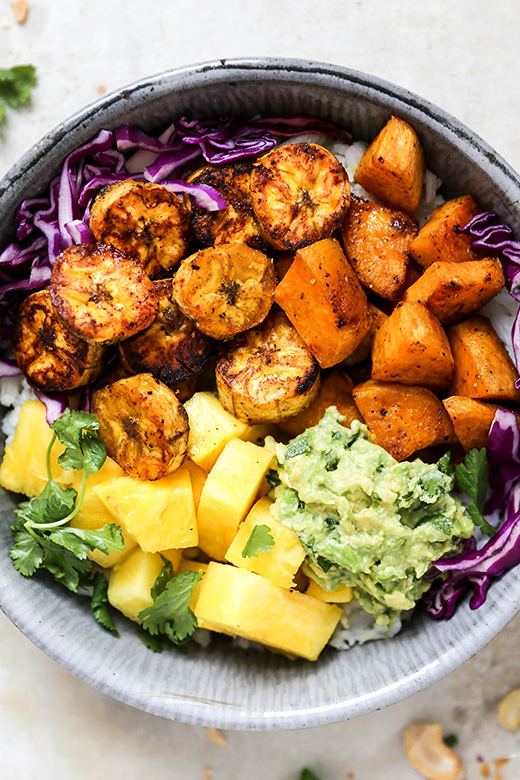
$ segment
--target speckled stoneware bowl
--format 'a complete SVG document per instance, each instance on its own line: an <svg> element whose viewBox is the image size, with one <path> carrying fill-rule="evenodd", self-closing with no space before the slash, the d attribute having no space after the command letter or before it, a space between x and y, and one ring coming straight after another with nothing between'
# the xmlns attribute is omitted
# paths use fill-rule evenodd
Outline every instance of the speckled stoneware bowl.
<svg viewBox="0 0 520 780"><path fill-rule="evenodd" d="M45 578L25 579L15 571L7 554L12 540L9 525L16 498L5 493L0 498L0 596L2 609L28 638L77 677L121 701L158 715L192 723L234 729L275 729L317 726L360 715L401 700L447 675L491 640L519 610L520 570L512 571L491 587L485 606L473 613L464 603L450 622L435 622L418 613L394 640L367 644L345 652L325 650L317 663L291 661L271 653L240 649L216 638L206 650L197 646L156 655L145 648L132 628L119 621L120 639L103 631L91 617L88 603ZM320 63L269 58L212 62L171 71L146 79L107 96L64 122L27 152L0 183L0 244L11 238L15 208L24 197L42 192L68 153L103 128L111 128L124 121L147 130L159 129L182 114L202 118L232 114L244 116L296 114L315 115L351 130L355 139L372 139L392 113L412 123L425 147L427 165L443 179L445 197L472 192L484 209L493 209L520 235L520 179L490 147L452 117L411 93L362 73ZM504 327L501 334L507 337L514 308L506 295L497 305Z"/></svg>

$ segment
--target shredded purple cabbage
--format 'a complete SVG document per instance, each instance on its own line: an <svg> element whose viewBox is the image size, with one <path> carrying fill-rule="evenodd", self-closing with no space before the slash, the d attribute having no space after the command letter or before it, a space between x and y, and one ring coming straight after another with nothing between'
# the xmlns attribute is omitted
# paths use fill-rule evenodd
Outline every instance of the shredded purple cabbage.
<svg viewBox="0 0 520 780"><path fill-rule="evenodd" d="M504 521L498 530L482 547L478 548L474 537L464 543L463 552L456 556L443 558L436 562L433 576L447 574L445 579L436 579L430 589L423 597L428 614L437 619L447 619L452 616L459 600L472 587L473 591L469 604L471 609L478 609L484 602L492 579L501 576L520 561L520 433L516 416L512 411L497 410L490 431L488 441L488 451L494 461L489 482L490 494L485 507L486 513L504 508Z"/></svg>

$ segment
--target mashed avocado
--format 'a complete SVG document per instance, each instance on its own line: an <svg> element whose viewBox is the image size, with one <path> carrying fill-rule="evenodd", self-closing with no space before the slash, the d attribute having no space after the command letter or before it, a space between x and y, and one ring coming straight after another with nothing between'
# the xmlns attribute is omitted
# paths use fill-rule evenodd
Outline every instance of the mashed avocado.
<svg viewBox="0 0 520 780"><path fill-rule="evenodd" d="M306 573L327 590L334 590L341 582L353 586L356 599L364 610L377 616L377 622L384 626L394 621L402 610L410 609L431 584L424 577L433 562L445 554L459 552L462 540L473 535L474 527L460 500L450 494L454 485L453 475L444 472L439 464L427 464L418 459L399 463L383 449L370 441L367 427L355 420L349 429L340 424L345 419L331 406L317 425L307 430L287 445L271 443L277 459L279 483L273 490L275 501L272 510L278 519L297 533L306 552Z"/></svg>

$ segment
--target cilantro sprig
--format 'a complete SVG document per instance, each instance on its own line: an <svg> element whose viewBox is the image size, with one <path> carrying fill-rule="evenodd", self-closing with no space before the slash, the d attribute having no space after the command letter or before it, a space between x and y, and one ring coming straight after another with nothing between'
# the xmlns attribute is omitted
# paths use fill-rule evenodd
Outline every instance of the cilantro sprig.
<svg viewBox="0 0 520 780"><path fill-rule="evenodd" d="M5 119L5 106L16 107L26 102L29 98L31 89L34 85L36 81L36 69L31 65L20 65L5 69L0 68L0 123Z"/></svg>
<svg viewBox="0 0 520 780"><path fill-rule="evenodd" d="M181 646L185 645L197 627L197 620L189 605L193 590L202 577L202 573L186 569L175 576L171 562L165 560L165 565L157 578L151 591L153 604L140 612L137 617L143 621L140 634L141 638L148 647L156 652L160 652L172 644Z"/></svg>
<svg viewBox="0 0 520 780"><path fill-rule="evenodd" d="M259 553L265 553L269 552L276 542L271 534L271 528L264 524L256 524L253 529L242 551L242 558L257 557Z"/></svg>
<svg viewBox="0 0 520 780"><path fill-rule="evenodd" d="M465 457L465 462L457 465L455 469L455 478L458 489L468 495L471 500L466 510L475 524L481 528L484 533L491 535L497 530L484 518L483 513L486 492L489 474L489 467L486 448L470 450Z"/></svg>
<svg viewBox="0 0 520 780"><path fill-rule="evenodd" d="M95 580L92 576L92 564L87 555L96 548L106 554L123 549L124 545L121 529L114 524L108 524L97 530L74 528L67 525L78 513L84 498L88 476L100 469L106 459L106 447L97 434L99 423L93 414L66 409L62 416L51 425L53 434L46 453L46 467L48 482L40 495L20 503L15 512L15 521L11 527L14 533L14 543L9 554L16 569L24 576L32 576L38 569L45 569L59 582L75 593L81 587L92 585ZM50 462L51 451L57 439L66 447L58 459L62 469L83 471L82 480L79 496L75 488L63 488L53 479ZM98 607L94 608L95 603L99 600L99 585L93 604L94 614L101 614Z"/></svg>

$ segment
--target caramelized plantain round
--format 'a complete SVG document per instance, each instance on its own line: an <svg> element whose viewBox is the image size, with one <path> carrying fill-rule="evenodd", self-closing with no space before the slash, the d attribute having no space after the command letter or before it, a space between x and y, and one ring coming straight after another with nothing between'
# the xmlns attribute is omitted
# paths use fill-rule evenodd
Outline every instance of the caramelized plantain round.
<svg viewBox="0 0 520 780"><path fill-rule="evenodd" d="M253 248L262 251L267 249L261 230L253 211L250 193L252 162L248 160L240 160L224 165L208 165L194 172L188 179L189 183L207 185L220 192L228 204L227 208L216 211L210 211L197 206L192 200L190 206L190 214L194 234L205 247L225 243L244 243Z"/></svg>
<svg viewBox="0 0 520 780"><path fill-rule="evenodd" d="M261 157L255 162L251 178L251 198L254 212L267 242L278 250L295 250L330 236L339 228L348 208L350 200L350 187L347 175L341 164L333 154L319 145L310 143L294 143L280 146Z"/></svg>
<svg viewBox="0 0 520 780"><path fill-rule="evenodd" d="M230 243L204 249L183 260L173 280L173 296L181 311L194 321L199 330L214 339L227 340L239 333L257 325L266 317L272 305L276 283L276 279L273 260L262 253L244 244Z"/></svg>
<svg viewBox="0 0 520 780"><path fill-rule="evenodd" d="M114 247L102 244L82 244L64 250L56 260L52 270L49 288L54 306L71 331L81 338L93 344L114 343L130 337L148 327L155 317L158 309L158 298L153 284L138 261L128 257Z"/></svg>
<svg viewBox="0 0 520 780"><path fill-rule="evenodd" d="M80 338L68 329L53 305L50 294L47 290L41 290L28 296L19 307L13 331L12 345L17 363L31 385L45 392L70 390L87 384L96 379L103 369L105 351L103 347L90 344Z"/></svg>
<svg viewBox="0 0 520 780"><path fill-rule="evenodd" d="M188 248L191 232L189 215L181 200L164 186L155 183L139 182L129 179L106 187L102 189L92 204L89 226L95 238L99 242L113 245L127 255L139 261L151 278L167 277L178 265Z"/></svg>
<svg viewBox="0 0 520 780"><path fill-rule="evenodd" d="M92 411L100 422L99 434L107 448L108 455L115 460L128 475L141 480L156 480L179 468L187 454L189 427L187 413L174 392L150 374L144 373L119 380L96 391L93 396Z"/></svg>
<svg viewBox="0 0 520 780"><path fill-rule="evenodd" d="M219 398L223 407L238 418L253 424L264 423L277 423L302 411L309 406L319 392L320 382L320 370L317 362L283 312L275 310L257 327L239 335L224 347L216 367L216 381Z"/></svg>
<svg viewBox="0 0 520 780"><path fill-rule="evenodd" d="M192 321L183 314L172 299L172 280L162 280L154 282L159 304L159 310L157 316L149 327L135 336L120 343L119 349L123 365L132 373L150 373L170 387L188 380L201 373L208 358L211 347L211 340L198 330Z"/></svg>

